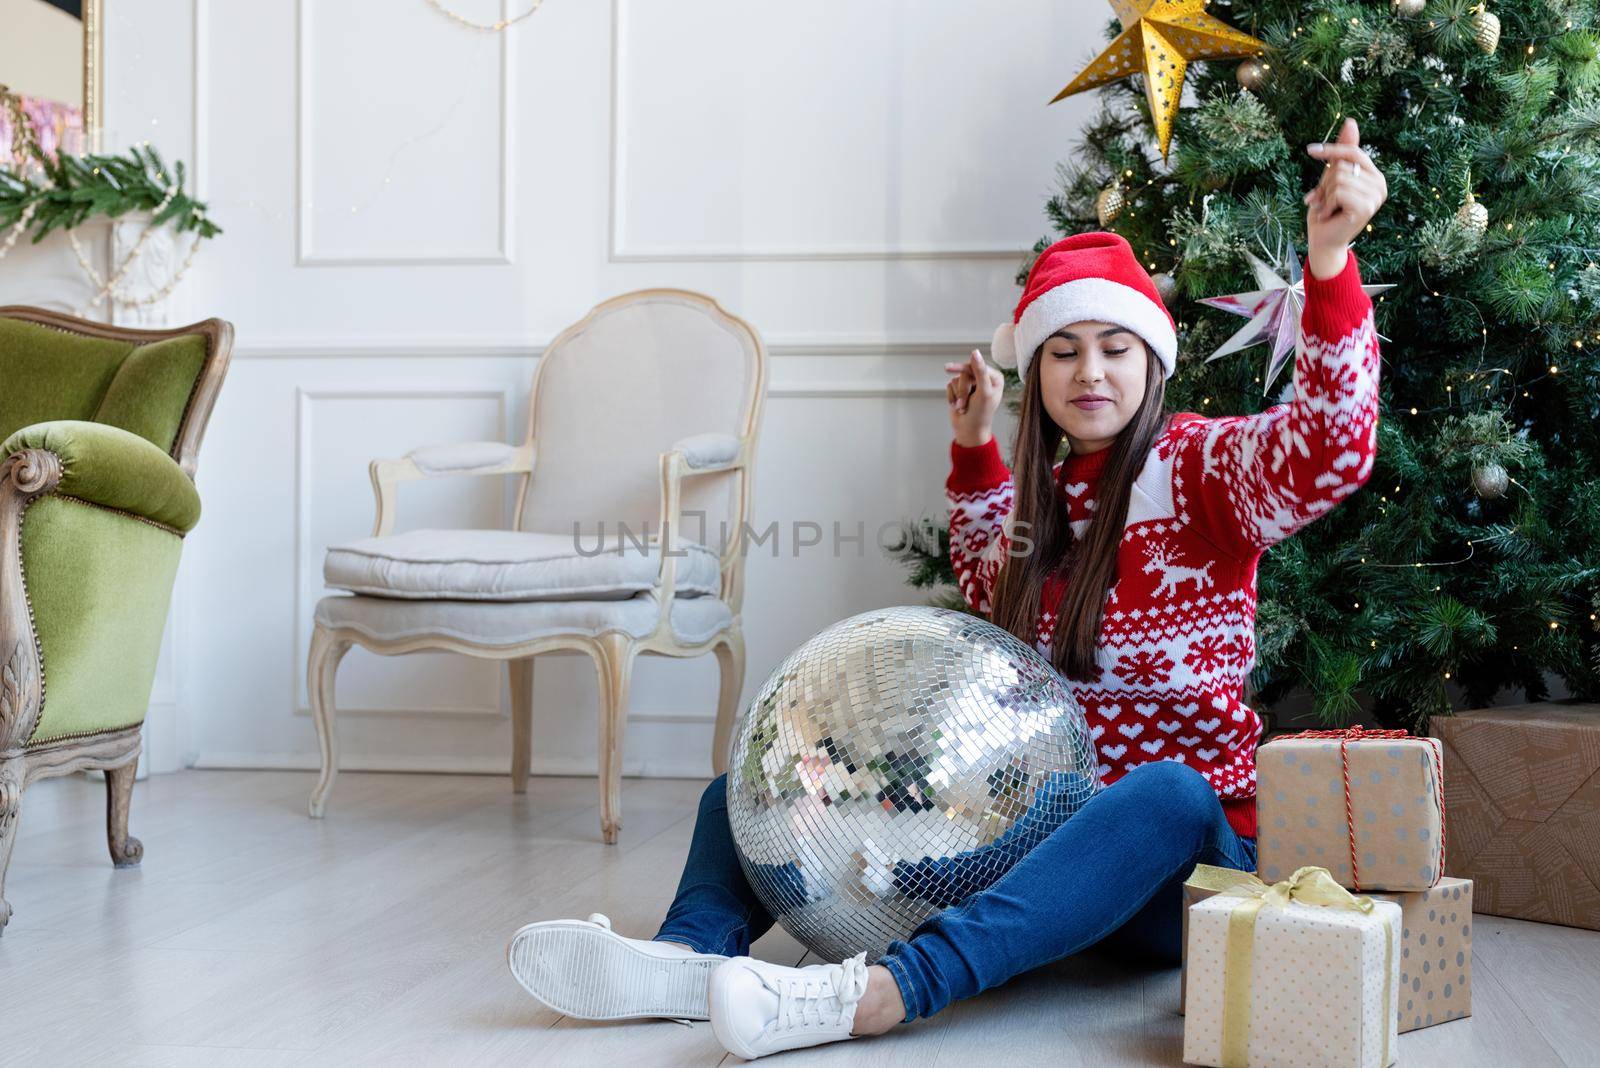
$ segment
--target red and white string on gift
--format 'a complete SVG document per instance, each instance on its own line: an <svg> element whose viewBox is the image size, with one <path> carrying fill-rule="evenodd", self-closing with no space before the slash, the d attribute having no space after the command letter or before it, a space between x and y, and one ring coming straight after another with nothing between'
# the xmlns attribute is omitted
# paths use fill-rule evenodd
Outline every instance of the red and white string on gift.
<svg viewBox="0 0 1600 1068"><path fill-rule="evenodd" d="M1306 739L1338 739L1340 743L1341 766L1347 822L1353 889L1359 892L1362 888L1360 883L1347 746L1350 741L1415 738L1405 730L1369 729L1358 724L1349 728L1334 730L1311 730L1281 736L1273 740ZM1438 739L1420 737L1416 739L1427 742L1434 748L1435 758L1436 799L1440 817L1440 863L1435 875L1435 883L1443 875L1445 843L1445 814L1442 775L1442 755Z"/></svg>

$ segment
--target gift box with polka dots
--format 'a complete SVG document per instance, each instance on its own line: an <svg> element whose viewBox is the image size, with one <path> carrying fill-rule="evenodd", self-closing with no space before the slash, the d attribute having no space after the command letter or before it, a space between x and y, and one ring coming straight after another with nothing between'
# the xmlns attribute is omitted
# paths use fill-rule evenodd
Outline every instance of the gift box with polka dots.
<svg viewBox="0 0 1600 1068"><path fill-rule="evenodd" d="M1384 1068L1396 1061L1398 1041L1397 1016L1402 942L1401 909L1393 902L1374 899L1370 910L1332 908L1298 902L1262 907L1254 917L1249 940L1241 940L1233 912L1247 903L1242 898L1220 893L1189 908L1183 1061L1188 1064L1218 1066L1228 1062L1225 1052L1230 1027L1242 1037L1242 1064L1253 1066L1306 1065ZM1245 998L1229 1012L1229 966L1238 966Z"/></svg>
<svg viewBox="0 0 1600 1068"><path fill-rule="evenodd" d="M1471 880L1447 877L1428 890L1402 893L1372 893L1372 898L1395 901L1402 909L1402 943L1400 967L1399 1030L1403 1033L1471 1015L1471 959L1473 886Z"/></svg>
<svg viewBox="0 0 1600 1068"><path fill-rule="evenodd" d="M1400 989L1397 1001L1398 1031L1402 1033L1471 1016L1471 1005L1473 881L1448 876L1429 890L1397 893L1372 893L1372 898L1392 901L1401 907ZM1201 865L1183 887L1185 945L1181 991L1187 974L1187 931L1189 906L1212 897L1242 879L1246 874ZM1186 1011L1186 995L1180 992L1180 1013Z"/></svg>
<svg viewBox="0 0 1600 1068"><path fill-rule="evenodd" d="M1258 867L1260 878L1268 883L1288 878L1297 868L1309 865L1325 867L1340 884L1354 891L1422 891L1435 885L1443 873L1444 815L1439 749L1432 739L1408 737L1387 739L1280 738L1259 748L1257 758Z"/></svg>

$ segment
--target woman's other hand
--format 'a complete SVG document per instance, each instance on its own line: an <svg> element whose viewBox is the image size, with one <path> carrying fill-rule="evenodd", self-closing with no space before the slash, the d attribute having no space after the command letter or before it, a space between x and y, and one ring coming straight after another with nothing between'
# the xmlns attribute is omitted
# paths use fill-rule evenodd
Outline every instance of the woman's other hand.
<svg viewBox="0 0 1600 1068"><path fill-rule="evenodd" d="M1361 232L1387 198L1387 181L1359 145L1359 127L1354 117L1346 117L1335 142L1308 144L1307 153L1328 163L1317 186L1303 198L1307 206L1308 269L1318 278L1330 278L1344 268L1346 248Z"/></svg>
<svg viewBox="0 0 1600 1068"><path fill-rule="evenodd" d="M1001 371L989 366L976 348L965 363L946 363L945 370L953 375L947 385L947 399L952 427L956 442L965 447L985 445L992 436L993 419L1000 403L1004 387L1004 377Z"/></svg>

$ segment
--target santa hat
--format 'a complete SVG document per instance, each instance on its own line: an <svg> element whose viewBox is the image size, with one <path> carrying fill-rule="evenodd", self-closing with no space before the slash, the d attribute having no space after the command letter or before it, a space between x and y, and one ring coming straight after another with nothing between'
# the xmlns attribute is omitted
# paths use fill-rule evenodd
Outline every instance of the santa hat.
<svg viewBox="0 0 1600 1068"><path fill-rule="evenodd" d="M1112 232L1096 231L1063 238L1042 252L1030 271L1022 297L1015 310L1013 321L1001 325L994 334L991 355L1000 367L1013 367L1025 378L1032 355L1048 337L1069 324L1081 321L1101 321L1124 327L1142 338L1163 364L1167 378L1174 373L1176 357L1176 327L1153 282L1124 237Z"/></svg>

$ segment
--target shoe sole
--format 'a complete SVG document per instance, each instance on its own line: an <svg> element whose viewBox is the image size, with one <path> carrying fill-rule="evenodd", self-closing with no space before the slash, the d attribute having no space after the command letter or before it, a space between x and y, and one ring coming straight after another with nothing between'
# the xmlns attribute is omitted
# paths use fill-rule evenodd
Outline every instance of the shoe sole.
<svg viewBox="0 0 1600 1068"><path fill-rule="evenodd" d="M507 948L507 961L514 976L529 994L553 1010L579 1019L604 1020L657 1017L698 1020L709 1020L708 985L712 970L726 958L708 955L697 958L668 959L643 952L612 931L581 921L549 921L527 925L514 934Z"/></svg>

